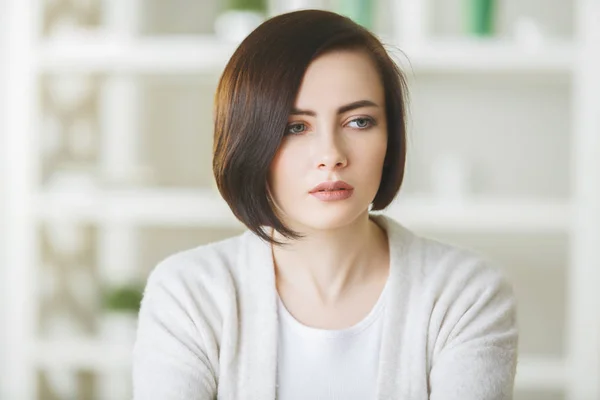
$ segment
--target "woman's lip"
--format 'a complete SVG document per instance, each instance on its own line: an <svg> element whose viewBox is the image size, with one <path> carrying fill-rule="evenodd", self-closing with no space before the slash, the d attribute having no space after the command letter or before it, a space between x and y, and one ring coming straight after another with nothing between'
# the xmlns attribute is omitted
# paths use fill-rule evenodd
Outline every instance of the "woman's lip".
<svg viewBox="0 0 600 400"><path fill-rule="evenodd" d="M342 189L344 190L323 191L313 192L310 194L322 201L336 201L343 200L347 199L352 196L354 189Z"/></svg>
<svg viewBox="0 0 600 400"><path fill-rule="evenodd" d="M344 181L338 180L339 181L332 182L330 181L321 183L315 187L310 191L311 194L317 192L328 191L341 190L339 189L351 190L354 188L353 187Z"/></svg>

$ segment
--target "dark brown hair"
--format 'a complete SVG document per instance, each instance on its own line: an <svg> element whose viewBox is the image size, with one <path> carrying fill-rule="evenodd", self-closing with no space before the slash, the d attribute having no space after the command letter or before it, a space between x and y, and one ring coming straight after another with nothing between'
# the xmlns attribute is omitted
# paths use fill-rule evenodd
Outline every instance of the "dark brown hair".
<svg viewBox="0 0 600 400"><path fill-rule="evenodd" d="M332 12L317 10L302 10L276 16L266 21L253 31L237 48L222 73L215 96L215 110L213 170L219 191L237 218L262 239L278 245L261 227L272 227L287 238L296 239L302 237L284 225L275 213L273 201L267 190L267 180L269 168L283 138L290 114L305 72L312 61L327 52L338 50L360 50L369 55L375 63L384 89L388 132L388 142L380 186L372 204L372 210L382 210L390 204L401 187L404 175L406 156L406 81L404 75L388 54L379 39L366 29L350 19Z"/></svg>

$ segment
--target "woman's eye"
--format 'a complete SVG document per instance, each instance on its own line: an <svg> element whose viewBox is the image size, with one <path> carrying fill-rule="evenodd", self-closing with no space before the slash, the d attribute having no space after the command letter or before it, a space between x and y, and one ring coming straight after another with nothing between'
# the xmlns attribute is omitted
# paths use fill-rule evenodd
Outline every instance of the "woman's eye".
<svg viewBox="0 0 600 400"><path fill-rule="evenodd" d="M288 125L287 132L289 134L298 134L303 132L306 128L306 126L302 123L294 123L296 124L292 124Z"/></svg>
<svg viewBox="0 0 600 400"><path fill-rule="evenodd" d="M370 118L357 118L349 122L349 126L351 124L355 124L355 126L351 126L351 127L360 129L364 129L368 128L372 125L374 125L374 121Z"/></svg>

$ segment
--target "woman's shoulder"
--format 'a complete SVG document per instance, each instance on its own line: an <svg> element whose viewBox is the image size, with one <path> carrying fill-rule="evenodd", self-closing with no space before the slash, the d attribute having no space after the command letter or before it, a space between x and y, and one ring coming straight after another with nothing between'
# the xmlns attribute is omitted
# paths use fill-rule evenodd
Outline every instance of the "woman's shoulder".
<svg viewBox="0 0 600 400"><path fill-rule="evenodd" d="M497 260L482 252L466 246L435 238L412 230L393 220L389 220L392 236L392 250L396 252L399 263L399 269L405 277L410 277L433 290L438 291L454 289L458 292L466 288L484 290L493 286L500 286L511 293L512 289L505 266Z"/></svg>
<svg viewBox="0 0 600 400"><path fill-rule="evenodd" d="M198 291L201 287L208 291L217 293L233 284L233 276L236 269L240 251L243 251L246 237L248 232L244 233L221 240L212 242L183 250L171 254L158 262L152 269L147 280L147 287L157 286L174 286L194 288Z"/></svg>
<svg viewBox="0 0 600 400"><path fill-rule="evenodd" d="M402 241L400 260L397 269L401 278L397 280L402 286L407 285L412 289L405 291L414 295L412 304L430 315L435 321L434 326L439 326L438 332L432 336L455 334L461 331L468 333L481 328L482 332L491 327L509 329L512 336L516 325L517 296L505 265L478 250L413 232L403 227L407 240ZM447 336L449 340L455 336Z"/></svg>
<svg viewBox="0 0 600 400"><path fill-rule="evenodd" d="M423 261L421 265L423 275L429 287L439 294L443 292L449 293L451 296L480 295L485 292L494 291L501 296L514 297L514 290L505 266L498 260L476 249L425 236L419 236L418 239L421 245L421 254Z"/></svg>

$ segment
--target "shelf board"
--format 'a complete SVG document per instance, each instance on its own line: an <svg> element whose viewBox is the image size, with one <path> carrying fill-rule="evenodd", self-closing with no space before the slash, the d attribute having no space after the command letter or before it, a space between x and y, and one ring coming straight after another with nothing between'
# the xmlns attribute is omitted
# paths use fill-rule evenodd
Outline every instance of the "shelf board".
<svg viewBox="0 0 600 400"><path fill-rule="evenodd" d="M138 225L190 226L243 228L242 224L236 219L226 203L214 189L146 189L70 191L48 191L40 193L37 200L38 216L43 220L53 220L102 223L113 221ZM560 232L567 230L570 224L569 204L558 202L544 202L540 200L527 200L473 199L458 203L446 202L429 198L409 197L399 198L383 212L411 228L459 231Z"/></svg>
<svg viewBox="0 0 600 400"><path fill-rule="evenodd" d="M103 36L96 34L77 37L47 40L41 44L37 52L38 68L45 72L82 72L86 73L101 72L122 72L170 74L208 72L221 71L238 44L220 41L209 35L149 37L129 40L117 37Z"/></svg>
<svg viewBox="0 0 600 400"><path fill-rule="evenodd" d="M130 368L132 360L132 346L120 344L109 344L98 340L88 339L77 339L65 341L39 341L35 347L34 363L39 369L54 370L72 370L83 369L95 371L117 370ZM523 356L519 358L515 386L519 390L561 390L565 388L566 382L566 370L564 361L557 357L541 357Z"/></svg>
<svg viewBox="0 0 600 400"><path fill-rule="evenodd" d="M226 42L213 35L146 37L130 40L99 33L83 34L70 37L49 39L41 43L38 52L38 67L45 72L98 72L173 73L191 73L222 70L239 43ZM570 73L574 58L574 46L569 42L549 42L536 47L521 46L512 41L496 39L454 39L450 40L433 40L419 46L400 47L409 59L401 55L398 60L401 65L418 73L423 72L557 73ZM399 55L393 45L387 48L394 54Z"/></svg>
<svg viewBox="0 0 600 400"><path fill-rule="evenodd" d="M145 189L129 189L125 190L68 192L64 190L57 192L45 192L39 196L38 208L39 216L46 221L55 219L98 223L115 221L141 225L189 226L222 227L238 228L243 226L235 217L224 200L214 190L188 189Z"/></svg>

